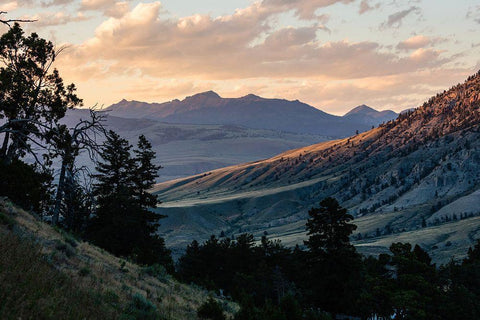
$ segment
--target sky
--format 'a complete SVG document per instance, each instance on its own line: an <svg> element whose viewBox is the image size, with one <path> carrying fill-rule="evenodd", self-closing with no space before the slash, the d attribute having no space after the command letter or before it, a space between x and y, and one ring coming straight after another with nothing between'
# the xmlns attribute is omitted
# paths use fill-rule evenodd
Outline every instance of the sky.
<svg viewBox="0 0 480 320"><path fill-rule="evenodd" d="M58 48L66 47L56 61L56 66L66 83L75 83L85 107L106 106L124 99L151 102L162 102L184 97L212 89L223 97L240 97L251 93L268 98L297 99L327 112L340 115L358 105L366 104L379 110L391 109L397 111L419 106L431 96L460 82L480 69L480 3L476 0L203 0L162 0L0 0L0 11L7 11L1 17L11 19L33 19L37 22L22 24L27 33L34 32L55 43Z"/></svg>

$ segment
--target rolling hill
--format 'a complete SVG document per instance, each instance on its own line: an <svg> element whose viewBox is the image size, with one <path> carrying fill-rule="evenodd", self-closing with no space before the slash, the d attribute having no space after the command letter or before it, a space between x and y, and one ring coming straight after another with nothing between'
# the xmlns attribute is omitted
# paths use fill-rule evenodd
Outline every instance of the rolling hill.
<svg viewBox="0 0 480 320"><path fill-rule="evenodd" d="M209 234L222 232L232 235L247 231L258 235L265 232L290 244L301 243L308 209L327 196L336 197L355 217L359 228L354 236L360 248L368 252L381 252L390 243L400 236L422 245L439 261L448 260L453 252L464 252L474 239L480 237L478 194L480 187L480 72L460 84L433 97L415 110L402 113L398 118L369 131L347 138L322 143L285 152L270 159L233 166L156 185L155 192L163 203L158 210L170 216L163 223L160 231L171 245L181 247L194 238L205 239ZM470 209L471 203L478 204Z"/></svg>
<svg viewBox="0 0 480 320"><path fill-rule="evenodd" d="M283 151L304 146L321 141L326 141L328 137L310 134L301 134L249 128L230 125L213 125L171 124L149 119L123 118L107 114L105 124L106 128L113 130L129 140L132 144L136 143L139 135L143 134L150 140L157 157L155 162L163 167L159 172L160 176L158 181L165 181L188 176L215 169L255 160L268 158ZM72 126L81 118L86 118L90 115L88 110L77 109L70 110L62 121ZM93 166L86 153L79 156L79 165Z"/></svg>

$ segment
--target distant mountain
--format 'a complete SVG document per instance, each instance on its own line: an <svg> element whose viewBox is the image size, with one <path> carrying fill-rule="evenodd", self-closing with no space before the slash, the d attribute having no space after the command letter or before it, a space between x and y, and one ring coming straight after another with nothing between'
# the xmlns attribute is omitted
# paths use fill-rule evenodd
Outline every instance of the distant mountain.
<svg viewBox="0 0 480 320"><path fill-rule="evenodd" d="M151 141L153 148L157 155L156 162L164 168L159 171L159 181L165 181L197 174L206 171L250 161L267 158L284 151L327 140L327 137L318 135L290 133L268 130L254 129L229 125L198 125L165 123L146 118L124 118L115 116L111 113L106 115L105 128L113 130L129 140L132 145L136 143L139 135L143 134ZM87 120L90 111L82 109L73 109L68 111L62 122L72 127L82 118ZM88 156L85 152L79 159L79 164L93 168L93 164L88 160Z"/></svg>
<svg viewBox="0 0 480 320"><path fill-rule="evenodd" d="M200 240L222 231L229 236L248 231L260 236L266 231L272 238L279 238L287 244L302 244L308 209L327 196L333 196L355 216L355 222L359 227L354 237L360 250L371 253L383 252L393 241L409 241L419 244L433 255L436 261L447 261L459 252L464 252L480 234L480 207L478 202L480 189L480 72L466 81L430 99L419 108L402 113L399 117L367 132L344 139L326 142L286 152L269 159L216 170L183 179L163 183L156 186L156 193L163 202L159 210L170 217L162 221L162 232L173 246L183 246L193 238Z"/></svg>
<svg viewBox="0 0 480 320"><path fill-rule="evenodd" d="M188 97L181 101L175 100L164 103L147 103L123 100L107 108L110 114L118 117L152 119L168 123L212 125L232 125L253 128L305 134L313 134L337 138L349 136L357 131L362 132L385 121L395 118L396 114L392 112L379 112L369 108L370 112L360 112L348 117L340 117L329 114L297 100L291 101L280 99L267 99L252 94L239 98L222 98L213 91L209 91Z"/></svg>
<svg viewBox="0 0 480 320"><path fill-rule="evenodd" d="M377 125L381 123L387 122L394 119L398 117L398 114L391 110L379 111L365 105L361 105L356 107L344 115L343 118L350 120L353 122L358 122L363 123L369 125Z"/></svg>

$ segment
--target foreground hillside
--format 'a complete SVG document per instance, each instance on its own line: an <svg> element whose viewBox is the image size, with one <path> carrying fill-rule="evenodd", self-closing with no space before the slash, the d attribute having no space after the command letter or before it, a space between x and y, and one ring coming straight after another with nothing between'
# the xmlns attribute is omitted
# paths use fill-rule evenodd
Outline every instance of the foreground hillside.
<svg viewBox="0 0 480 320"><path fill-rule="evenodd" d="M18 209L3 198L0 203L0 319L116 319L196 319L196 311L201 304L207 300L208 292L197 288L178 283L162 269L153 267L144 268L113 256L100 249L85 242L79 241L71 236L44 223L22 210ZM233 303L223 302L225 309L231 314L238 309Z"/></svg>
<svg viewBox="0 0 480 320"><path fill-rule="evenodd" d="M359 228L355 238L362 242L439 226L437 242L429 240L426 246L435 257L446 258L441 252L452 249L463 251L480 232L474 223L467 230L450 228L461 220L473 219L480 214L478 207L478 191L480 187L480 74L476 74L463 83L433 97L421 107L401 115L396 119L369 131L344 139L327 142L287 152L266 160L221 169L188 178L159 184L155 190L164 204L158 209L170 216L163 223L162 230L172 244L181 245L193 237L205 237L210 233L223 231L227 234L237 234L242 231L266 232L297 243L303 236L306 214L309 208L328 196L336 197L355 217ZM384 244L378 241L371 243L370 251L385 250Z"/></svg>

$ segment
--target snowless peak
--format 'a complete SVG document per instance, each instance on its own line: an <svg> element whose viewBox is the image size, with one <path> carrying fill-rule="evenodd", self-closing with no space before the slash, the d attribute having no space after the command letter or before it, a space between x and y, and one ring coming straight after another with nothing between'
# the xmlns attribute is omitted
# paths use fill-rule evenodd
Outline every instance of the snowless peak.
<svg viewBox="0 0 480 320"><path fill-rule="evenodd" d="M247 100L257 100L262 99L262 98L254 94L249 94L245 96L240 99Z"/></svg>
<svg viewBox="0 0 480 320"><path fill-rule="evenodd" d="M221 97L215 92L211 90L205 92L196 94L192 96L187 97L185 100L209 99L221 99Z"/></svg>
<svg viewBox="0 0 480 320"><path fill-rule="evenodd" d="M367 114L373 112L375 113L378 112L378 111L364 104L361 105L356 107L352 109L352 110L345 114L345 116L356 114Z"/></svg>

